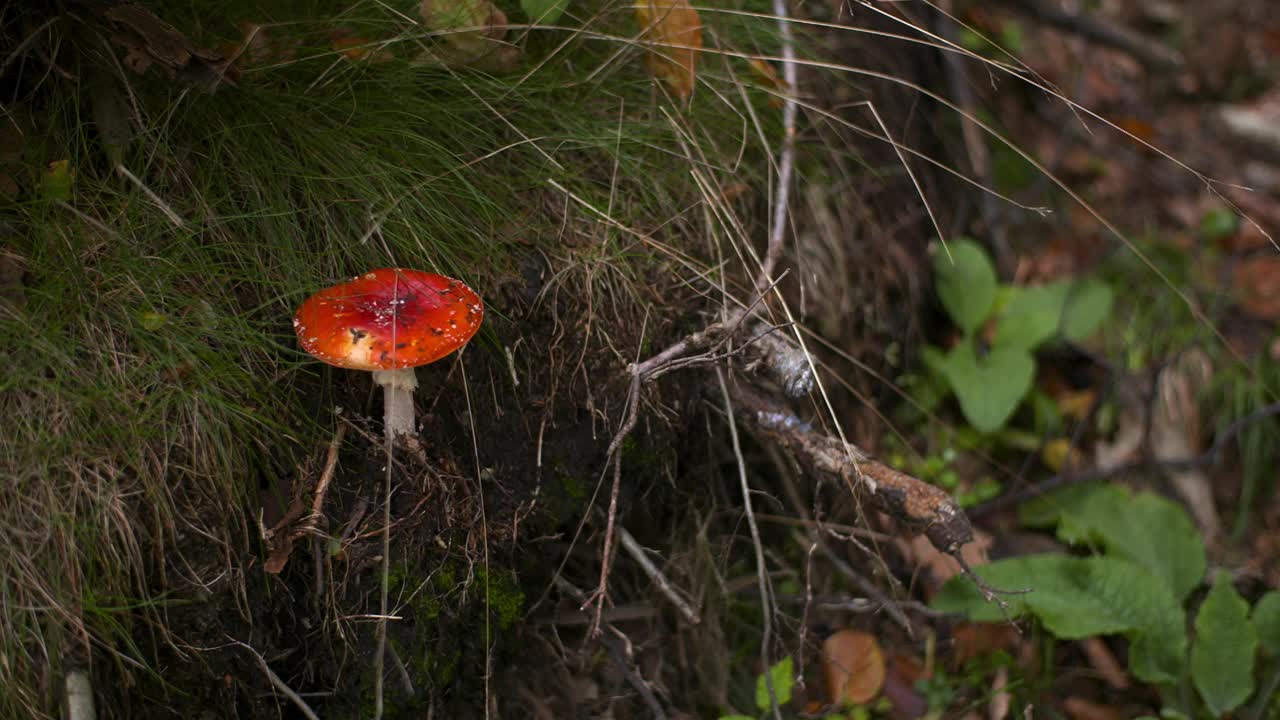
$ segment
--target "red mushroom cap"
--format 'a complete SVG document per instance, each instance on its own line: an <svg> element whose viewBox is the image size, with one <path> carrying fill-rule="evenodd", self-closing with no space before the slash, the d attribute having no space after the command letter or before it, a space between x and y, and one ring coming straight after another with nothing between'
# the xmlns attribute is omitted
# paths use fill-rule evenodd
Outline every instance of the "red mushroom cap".
<svg viewBox="0 0 1280 720"><path fill-rule="evenodd" d="M294 329L304 350L323 362L343 368L372 371L410 368L436 361L465 345L480 327L483 315L483 305L478 295L460 281L433 273L397 268L383 268L368 272L349 281L318 292L303 303L294 318Z"/></svg>

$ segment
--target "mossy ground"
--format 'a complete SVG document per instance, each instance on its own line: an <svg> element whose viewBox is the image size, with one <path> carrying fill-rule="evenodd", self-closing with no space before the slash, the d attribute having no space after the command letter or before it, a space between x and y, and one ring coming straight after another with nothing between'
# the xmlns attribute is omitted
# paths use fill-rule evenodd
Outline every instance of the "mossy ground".
<svg viewBox="0 0 1280 720"><path fill-rule="evenodd" d="M606 39L548 30L512 34L524 55L518 71L502 77L412 63L433 40L411 21L417 3L285 3L263 12L256 3L154 3L148 7L205 47L237 47L246 21L260 24L269 49L244 61L239 80L207 94L153 70L140 76L121 67L85 9L67 9L34 40L41 51L4 70L6 177L17 191L0 209L7 272L0 312L3 507L0 567L0 715L16 717L56 713L61 675L70 666L88 667L112 717L268 712L278 701L241 642L249 643L329 717L360 715L373 632L380 472L375 400L367 376L322 366L297 350L289 321L309 292L378 265L424 268L462 278L486 298L486 325L465 356L420 370L426 462L407 461L397 481L393 554L398 570L392 635L419 693L405 708L446 701L475 709L482 677L532 599L521 568L544 581L556 554L515 550L516 540L571 528L578 518L543 513L582 504L592 480L566 484L542 467L593 480L620 400L617 371L638 351L682 332L701 287L729 266L711 252L724 228L704 210L708 204L735 205L754 233L778 133L776 108L750 80L745 60L708 56L692 103L674 102L651 80L634 45L630 4L574 4L564 22L589 27ZM282 575L263 574L264 531L319 474L326 446L340 423L351 423L327 511L322 584L315 587L312 545L300 544ZM773 55L774 24L764 19L708 16L716 45ZM355 61L334 50L329 37L340 28L386 44L388 62ZM34 9L5 29L5 48L15 48L50 16ZM708 199L732 182L745 186L729 201Z"/></svg>

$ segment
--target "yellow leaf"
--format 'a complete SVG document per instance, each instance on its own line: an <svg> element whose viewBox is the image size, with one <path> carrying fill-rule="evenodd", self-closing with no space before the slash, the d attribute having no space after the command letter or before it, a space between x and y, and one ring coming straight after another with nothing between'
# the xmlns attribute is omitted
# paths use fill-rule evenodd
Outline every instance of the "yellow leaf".
<svg viewBox="0 0 1280 720"><path fill-rule="evenodd" d="M672 94L683 100L690 98L695 85L698 54L702 46L702 26L699 16L687 0L636 0L635 9L636 19L642 30L641 40L650 45L645 62L651 74L665 83Z"/></svg>
<svg viewBox="0 0 1280 720"><path fill-rule="evenodd" d="M1083 456L1079 448L1074 447L1070 439L1066 438L1057 438L1046 443L1041 452L1041 458L1046 467L1056 472L1060 472L1081 466L1083 462Z"/></svg>

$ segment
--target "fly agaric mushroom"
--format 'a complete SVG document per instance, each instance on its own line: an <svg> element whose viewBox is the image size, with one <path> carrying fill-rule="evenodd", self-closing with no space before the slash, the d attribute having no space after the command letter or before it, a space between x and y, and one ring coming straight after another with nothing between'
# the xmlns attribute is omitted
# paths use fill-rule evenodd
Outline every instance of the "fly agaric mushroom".
<svg viewBox="0 0 1280 720"><path fill-rule="evenodd" d="M374 381L384 388L385 430L389 439L400 433L411 434L414 429L413 390L418 386L414 368L440 359L465 345L479 328L483 315L483 303L477 294L460 281L437 274L408 269L384 268L371 271L345 282L325 289L308 298L297 311L293 324L303 350L329 365L373 372Z"/></svg>

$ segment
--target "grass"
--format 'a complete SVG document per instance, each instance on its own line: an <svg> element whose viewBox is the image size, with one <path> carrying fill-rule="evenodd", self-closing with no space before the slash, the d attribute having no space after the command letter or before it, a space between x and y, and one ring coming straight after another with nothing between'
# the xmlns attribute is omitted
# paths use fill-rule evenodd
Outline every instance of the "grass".
<svg viewBox="0 0 1280 720"><path fill-rule="evenodd" d="M681 142L695 143L714 177L729 177L762 187L767 171L762 141L777 133L763 94L748 89L765 134L749 128L734 79L720 62L705 77L728 101L703 88L687 110L671 107L644 72L636 47L577 38L525 80L414 65L409 62L429 40L396 13L416 6L301 2L278 8L266 32L290 52L247 67L238 84L207 95L150 72L144 77L118 72L77 51L85 38L70 33L58 59L78 81L26 69L16 81L25 91L24 192L0 214L18 232L4 249L23 269L20 305L0 305L5 371L0 377L0 410L7 420L0 449L0 546L12 549L0 561L0 716L41 716L55 712L58 682L67 667L89 664L100 679L152 674L156 643L180 643L183 628L165 628L165 608L215 594L244 592L244 573L259 573L258 491L265 479L289 478L333 433L330 409L367 381L313 362L296 349L289 318L307 293L369 267L392 265L427 268L462 278L486 296L495 323L515 312L499 289L520 278L523 259L547 255L588 276L579 285L602 295L574 300L637 318L656 294L636 288L667 262L654 246L685 258L688 233L703 223ZM239 40L236 19L263 21L252 2L155 4L155 11L205 45ZM327 35L340 24L377 38L394 38L391 63L352 62L331 51ZM591 27L628 36L630 5L574 6L576 23L602 11ZM772 43L771 21L733 18L718 27L721 42ZM68 160L75 178L65 203L36 190L38 173L58 160ZM552 180L624 225L653 233L648 246L567 200ZM548 54L568 34L550 31L529 37L526 67ZM662 285L676 286L689 271L678 264ZM117 161L148 189L120 176ZM490 349L502 341L487 330Z"/></svg>

